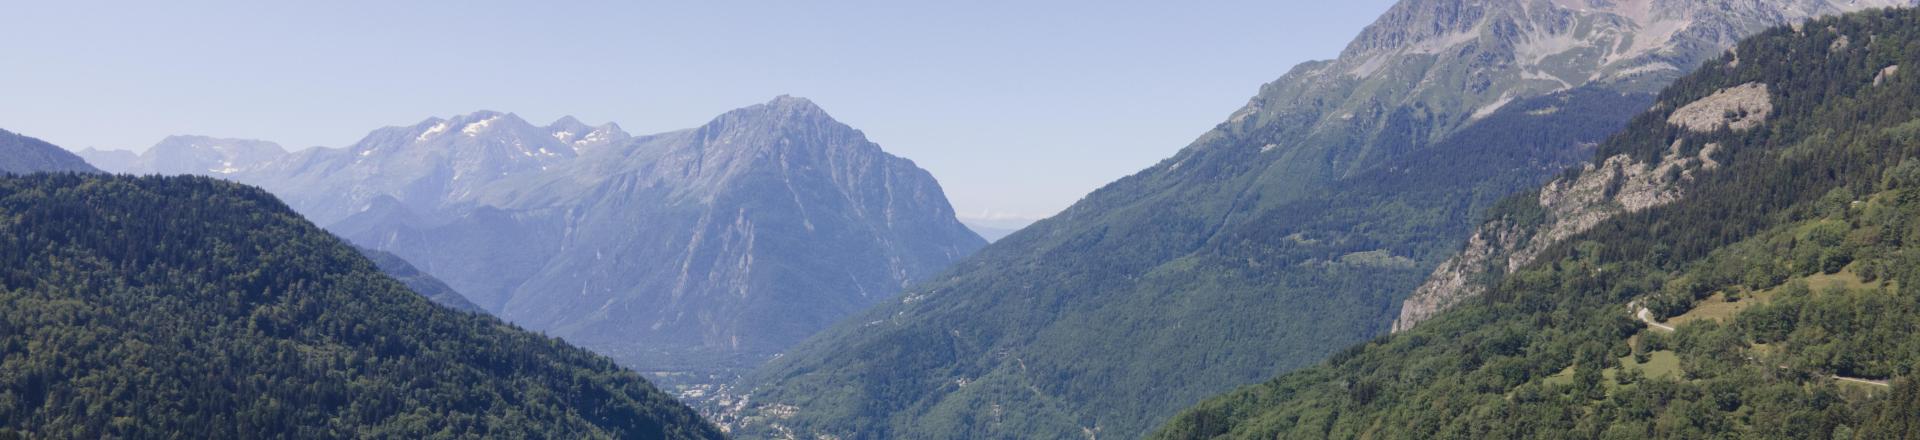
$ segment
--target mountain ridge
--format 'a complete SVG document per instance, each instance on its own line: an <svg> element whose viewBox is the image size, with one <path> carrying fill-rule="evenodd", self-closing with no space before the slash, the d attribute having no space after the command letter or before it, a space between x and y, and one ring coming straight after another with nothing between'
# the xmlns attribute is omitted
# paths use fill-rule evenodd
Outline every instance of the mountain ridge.
<svg viewBox="0 0 1920 440"><path fill-rule="evenodd" d="M96 173L101 171L89 164L79 156L39 139L0 129L0 174L23 174L39 172L69 172Z"/></svg>
<svg viewBox="0 0 1920 440"><path fill-rule="evenodd" d="M1341 351L1325 363L1215 397L1185 411L1149 438L1525 438L1551 436L1590 438L1910 438L1919 433L1920 387L1913 382L1914 252L1909 224L1920 210L1914 196L1920 180L1920 114L1913 105L1920 83L1877 76L1888 66L1920 63L1920 10L1879 9L1767 30L1664 90L1654 105L1594 151L1587 165L1502 203L1480 230L1482 237L1456 258L1462 278L1482 288L1421 323ZM1706 122L1687 114L1702 107L1754 110L1708 112Z"/></svg>

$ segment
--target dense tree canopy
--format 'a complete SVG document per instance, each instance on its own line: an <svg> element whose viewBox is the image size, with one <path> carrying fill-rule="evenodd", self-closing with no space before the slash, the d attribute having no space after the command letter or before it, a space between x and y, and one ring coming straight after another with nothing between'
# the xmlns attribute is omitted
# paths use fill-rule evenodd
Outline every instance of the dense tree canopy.
<svg viewBox="0 0 1920 440"><path fill-rule="evenodd" d="M718 438L716 429L636 375L603 358L486 316L440 308L377 270L365 256L302 219L264 191L211 179L44 174L0 178L0 435L49 438Z"/></svg>

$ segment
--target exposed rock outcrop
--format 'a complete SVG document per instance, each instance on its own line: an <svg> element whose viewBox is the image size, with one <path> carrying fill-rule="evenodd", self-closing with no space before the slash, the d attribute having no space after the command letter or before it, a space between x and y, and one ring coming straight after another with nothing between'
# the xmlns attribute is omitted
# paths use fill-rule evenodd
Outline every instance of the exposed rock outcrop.
<svg viewBox="0 0 1920 440"><path fill-rule="evenodd" d="M1722 90L1712 95L1681 107L1669 117L1668 123L1697 132L1711 132L1725 127L1737 131L1749 130L1762 124L1772 112L1768 85L1759 83L1750 83L1744 85Z"/></svg>
<svg viewBox="0 0 1920 440"><path fill-rule="evenodd" d="M1612 156L1597 166L1590 163L1574 180L1561 179L1550 183L1539 191L1537 205L1547 213L1544 223L1529 226L1510 218L1495 219L1483 225L1472 237L1463 251L1443 262L1405 302L1391 329L1395 332L1406 330L1462 302L1485 293L1492 280L1532 263L1552 246L1618 215L1637 212L1673 203L1685 195L1681 183L1691 180L1697 171L1716 169L1721 165L1711 157L1721 148L1718 144L1705 144L1696 155L1684 155L1686 139L1671 144L1668 154L1655 163L1642 162L1625 155Z"/></svg>

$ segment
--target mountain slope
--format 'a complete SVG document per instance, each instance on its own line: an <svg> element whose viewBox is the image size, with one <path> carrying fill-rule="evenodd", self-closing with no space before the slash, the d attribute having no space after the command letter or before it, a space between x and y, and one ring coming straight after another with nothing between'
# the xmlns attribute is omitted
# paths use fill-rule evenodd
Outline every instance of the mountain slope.
<svg viewBox="0 0 1920 440"><path fill-rule="evenodd" d="M1489 242L1515 243L1526 261L1491 258L1488 289L1423 323L1342 352L1325 364L1209 400L1165 425L1157 438L1911 438L1920 434L1920 387L1910 380L1920 355L1912 324L1920 321L1920 280L1913 224L1920 212L1920 80L1881 73L1920 60L1920 10L1870 11L1768 31L1664 91L1656 105L1599 148L1589 166L1503 204L1483 231L1521 231L1522 238L1484 237Z"/></svg>
<svg viewBox="0 0 1920 440"><path fill-rule="evenodd" d="M1749 34L1793 19L1869 6L1852 2L1626 2L1409 0L1395 6L1333 61L1306 63L1264 88L1246 107L1170 159L1098 190L1064 212L990 246L940 277L912 288L902 298L844 321L742 381L734 398L721 403L738 435L767 437L810 433L866 438L1137 436L1193 401L1288 370L1310 365L1338 348L1387 331L1397 303L1467 238L1482 212L1505 195L1537 185L1580 158L1649 102L1647 94Z"/></svg>
<svg viewBox="0 0 1920 440"><path fill-rule="evenodd" d="M22 174L38 172L99 172L99 170L88 164L79 157L63 149L35 138L25 136L0 129L0 174Z"/></svg>
<svg viewBox="0 0 1920 440"><path fill-rule="evenodd" d="M434 305L383 274L357 251L299 217L264 191L204 178L40 175L0 179L0 302L0 431L34 438L177 437L407 437L720 438L713 427L638 376L601 357L481 315L459 313Z"/></svg>

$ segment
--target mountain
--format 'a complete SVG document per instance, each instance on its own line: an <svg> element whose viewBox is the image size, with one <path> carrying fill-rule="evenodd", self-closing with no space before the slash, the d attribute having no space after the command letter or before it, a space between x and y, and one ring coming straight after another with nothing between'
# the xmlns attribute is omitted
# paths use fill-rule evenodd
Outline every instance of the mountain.
<svg viewBox="0 0 1920 440"><path fill-rule="evenodd" d="M79 157L61 148L35 138L25 136L0 129L0 174L22 174L40 172L100 172Z"/></svg>
<svg viewBox="0 0 1920 440"><path fill-rule="evenodd" d="M1920 384L1913 381L1920 348L1912 326L1920 320L1920 235L1913 227L1920 214L1920 81L1894 67L1920 64L1920 10L1875 10L1766 31L1666 89L1652 107L1603 144L1585 166L1501 204L1455 263L1482 290L1401 331L1342 351L1324 364L1208 400L1170 421L1153 438L1920 438Z"/></svg>
<svg viewBox="0 0 1920 440"><path fill-rule="evenodd" d="M470 204L438 212L418 212L404 202L382 202L337 224L333 230L361 244L388 250L419 263L501 317L597 350L645 370L707 372L751 367L840 318L894 295L908 283L924 278L985 244L957 221L935 179L909 161L890 155L804 98L786 98L730 112L702 127L638 138L628 144L585 149L580 158L541 172L508 176L476 193Z"/></svg>
<svg viewBox="0 0 1920 440"><path fill-rule="evenodd" d="M588 352L482 315L458 312L435 305L381 272L355 249L308 222L264 191L201 177L148 177L46 174L0 179L0 312L0 435L12 438L468 437L547 438L721 438L717 429L636 374Z"/></svg>
<svg viewBox="0 0 1920 440"><path fill-rule="evenodd" d="M512 114L488 111L376 130L350 147L306 149L223 177L264 187L317 223L361 246L391 253L415 265L498 317L595 350L675 384L708 384L753 367L835 321L897 294L906 284L926 278L985 244L957 220L937 181L910 161L891 155L808 100L782 96L770 102L729 112L698 128L634 137L613 124L590 126L568 116L541 128Z"/></svg>
<svg viewBox="0 0 1920 440"><path fill-rule="evenodd" d="M510 113L482 111L449 119L431 118L411 126L379 128L346 148L309 148L232 176L234 180L256 184L275 193L318 224L331 225L380 203L390 203L422 215L435 214L471 202L485 187L506 177L539 172L570 161L581 154L573 142L565 141L567 127L537 127ZM598 138L623 138L629 136L610 125L611 133L598 134Z"/></svg>
<svg viewBox="0 0 1920 440"><path fill-rule="evenodd" d="M571 116L566 116L546 126L549 134L556 139L569 145L578 150L586 150L624 144L633 137L625 132L616 123L608 123L598 126L590 126Z"/></svg>
<svg viewBox="0 0 1920 440"><path fill-rule="evenodd" d="M1171 158L1099 189L1065 211L995 243L946 272L867 312L842 321L742 380L716 410L739 437L830 435L844 438L1135 437L1207 396L1313 364L1340 348L1387 332L1401 301L1469 237L1484 213L1508 194L1532 188L1590 156L1592 148L1653 102L1651 93L1731 46L1738 37L1807 17L1882 4L1865 2L1410 0L1397 4L1351 43L1337 60L1305 63L1262 89L1246 106Z"/></svg>
<svg viewBox="0 0 1920 440"><path fill-rule="evenodd" d="M288 153L280 145L267 141L216 138L203 136L169 136L138 155L122 150L99 150L91 148L80 151L80 155L108 172L129 174L190 175L222 176L244 172L279 158Z"/></svg>
<svg viewBox="0 0 1920 440"><path fill-rule="evenodd" d="M485 310L474 304L456 291L431 275L421 271L400 257L384 251L362 248L356 248L364 256L373 262L380 271L405 285L411 290L444 307L458 311L472 313L485 313Z"/></svg>
<svg viewBox="0 0 1920 440"><path fill-rule="evenodd" d="M106 172L123 172L113 170L127 170L133 168L140 159L140 154L127 150L102 150L91 147L87 147L74 153L82 158L88 163Z"/></svg>

